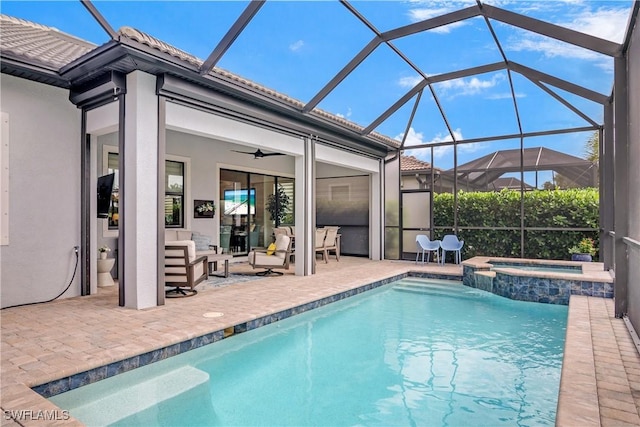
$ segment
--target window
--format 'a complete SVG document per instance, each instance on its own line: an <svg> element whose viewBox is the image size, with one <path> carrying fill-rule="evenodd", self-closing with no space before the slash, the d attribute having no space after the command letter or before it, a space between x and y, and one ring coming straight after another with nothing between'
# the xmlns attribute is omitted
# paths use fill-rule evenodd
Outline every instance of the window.
<svg viewBox="0 0 640 427"><path fill-rule="evenodd" d="M174 228L183 228L185 224L185 218L184 214L185 208L185 162L170 160L166 160L165 167L165 227ZM109 230L117 230L119 215L118 209L119 195L119 155L115 152L108 152L107 165L106 174L114 173L115 177L108 219L108 226Z"/></svg>
<svg viewBox="0 0 640 427"><path fill-rule="evenodd" d="M165 227L183 227L184 223L184 163L180 162L167 160L165 164Z"/></svg>

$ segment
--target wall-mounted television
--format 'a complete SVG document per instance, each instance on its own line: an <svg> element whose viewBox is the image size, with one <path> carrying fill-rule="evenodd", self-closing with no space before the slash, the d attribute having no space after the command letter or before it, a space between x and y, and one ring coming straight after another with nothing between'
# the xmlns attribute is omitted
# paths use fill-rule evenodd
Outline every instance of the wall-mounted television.
<svg viewBox="0 0 640 427"><path fill-rule="evenodd" d="M245 215L249 214L254 215L256 210L256 189L239 189L237 190L224 190L224 215Z"/></svg>
<svg viewBox="0 0 640 427"><path fill-rule="evenodd" d="M109 214L109 210L111 203L111 199L113 188L115 173L110 173L112 174L105 175L98 178L97 183L97 218L108 218Z"/></svg>

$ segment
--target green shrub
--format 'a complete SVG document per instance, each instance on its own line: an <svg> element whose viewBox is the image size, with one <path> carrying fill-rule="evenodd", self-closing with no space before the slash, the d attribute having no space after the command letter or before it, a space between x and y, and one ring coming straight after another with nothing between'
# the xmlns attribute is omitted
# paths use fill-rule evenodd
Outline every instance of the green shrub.
<svg viewBox="0 0 640 427"><path fill-rule="evenodd" d="M543 190L524 192L524 227L549 228L590 228L594 231L580 231L562 230L558 231L526 230L524 237L524 258L553 259L570 259L569 249L585 238L593 239L596 249L599 245L599 192L595 188L545 191ZM462 228L457 235L464 240L463 257L488 256L520 257L521 249L521 235L520 231L521 211L520 192L516 190L505 190L498 192L458 192L458 226ZM449 193L434 194L433 214L435 227L446 227L436 228L435 239L452 232L454 221L454 196ZM464 227L495 227L495 230L465 230Z"/></svg>

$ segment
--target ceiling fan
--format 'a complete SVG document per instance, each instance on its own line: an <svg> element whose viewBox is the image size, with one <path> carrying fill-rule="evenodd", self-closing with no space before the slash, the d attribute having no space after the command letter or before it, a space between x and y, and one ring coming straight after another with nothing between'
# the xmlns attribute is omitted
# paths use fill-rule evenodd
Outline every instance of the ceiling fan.
<svg viewBox="0 0 640 427"><path fill-rule="evenodd" d="M259 148L254 152L250 152L234 150L230 150L232 151L244 154L249 154L254 155L254 159L257 159L270 156L274 156L285 155L284 153L276 153L278 152L270 153L266 153L262 152Z"/></svg>

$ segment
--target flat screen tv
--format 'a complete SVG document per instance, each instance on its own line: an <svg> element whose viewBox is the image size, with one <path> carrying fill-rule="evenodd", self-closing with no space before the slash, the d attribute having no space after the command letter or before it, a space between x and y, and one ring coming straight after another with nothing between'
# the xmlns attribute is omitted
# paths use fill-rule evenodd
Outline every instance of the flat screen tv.
<svg viewBox="0 0 640 427"><path fill-rule="evenodd" d="M255 214L256 200L256 189L241 189L237 190L224 190L224 215L240 215Z"/></svg>
<svg viewBox="0 0 640 427"><path fill-rule="evenodd" d="M98 178L97 183L97 218L108 218L114 181L115 173L110 173L112 174L105 175Z"/></svg>

